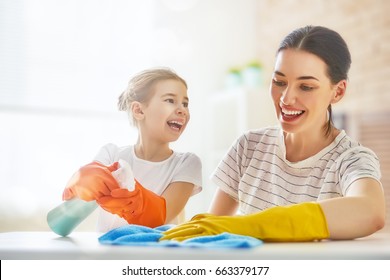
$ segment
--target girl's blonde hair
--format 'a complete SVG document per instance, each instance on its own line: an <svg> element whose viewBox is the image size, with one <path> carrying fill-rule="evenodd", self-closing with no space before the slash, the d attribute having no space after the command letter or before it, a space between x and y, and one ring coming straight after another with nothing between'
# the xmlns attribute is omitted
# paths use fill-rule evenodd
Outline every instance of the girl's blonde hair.
<svg viewBox="0 0 390 280"><path fill-rule="evenodd" d="M167 68L152 68L140 72L131 78L126 89L122 93L119 97L118 104L118 109L121 111L125 111L129 113L129 117L131 116L134 125L136 121L131 114L131 103L135 101L142 103L147 103L152 96L152 88L158 81L167 80L176 80L181 82L188 88L186 81L177 74L171 69Z"/></svg>

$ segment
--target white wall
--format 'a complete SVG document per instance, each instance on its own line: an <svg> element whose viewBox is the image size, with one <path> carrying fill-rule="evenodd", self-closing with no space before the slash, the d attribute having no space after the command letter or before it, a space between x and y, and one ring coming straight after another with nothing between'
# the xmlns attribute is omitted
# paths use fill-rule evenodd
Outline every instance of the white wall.
<svg viewBox="0 0 390 280"><path fill-rule="evenodd" d="M216 166L210 152L212 139L211 121L214 117L210 105L213 96L220 93L224 88L226 74L229 68L242 65L256 58L255 34L256 22L255 8L256 0L246 0L242 1L230 0L196 1L185 1L192 4L190 9L171 8L174 4L184 2L180 1L161 1L157 7L156 20L157 32L160 38L170 38L169 43L159 48L160 52L165 48L166 52L156 57L157 64L171 65L186 78L189 84L189 89L191 120L187 130L174 146L181 150L193 151L201 157L203 165L204 185L203 192L190 199L186 210L188 218L197 213L207 211L215 189L208 178ZM220 126L228 130L232 128L229 124L221 123ZM228 107L225 111L227 117L230 113ZM229 143L235 139L229 139Z"/></svg>
<svg viewBox="0 0 390 280"><path fill-rule="evenodd" d="M0 146L0 231L19 230L46 230L46 212L59 203L63 187L74 170L91 159L102 145L108 142L124 145L135 142L136 132L127 125L126 116L116 111L116 100L132 74L150 66L164 65L172 67L187 80L189 87L191 122L183 136L173 147L179 150L193 151L200 156L204 164L204 191L190 200L187 210L187 218L198 212L206 212L214 190L208 178L214 166L210 164L208 138L211 134L207 127L212 116L209 110L210 97L224 87L224 78L228 68L245 63L255 58L255 0L172 1L168 0L127 1L123 0L110 1L2 0L0 4L0 35L2 39L0 46L0 125L1 129ZM93 222L80 227L91 229Z"/></svg>

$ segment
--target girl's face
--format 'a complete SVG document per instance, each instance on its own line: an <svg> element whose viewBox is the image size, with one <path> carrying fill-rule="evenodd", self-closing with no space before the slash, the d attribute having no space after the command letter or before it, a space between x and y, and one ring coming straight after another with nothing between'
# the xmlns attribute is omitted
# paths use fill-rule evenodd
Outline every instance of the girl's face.
<svg viewBox="0 0 390 280"><path fill-rule="evenodd" d="M159 81L152 87L152 96L148 103L143 105L143 118L142 125L150 136L159 139L163 142L171 142L177 140L185 129L190 118L190 114L188 106L189 104L189 100L187 94L187 88L182 82L172 79Z"/></svg>
<svg viewBox="0 0 390 280"><path fill-rule="evenodd" d="M327 121L327 111L328 105L337 101L337 86L331 84L330 80L326 73L327 67L324 61L315 55L304 51L291 49L286 49L278 53L276 60L271 87L270 89L274 103L278 119L284 131L288 133L297 133L301 132L310 133L315 133L321 131Z"/></svg>

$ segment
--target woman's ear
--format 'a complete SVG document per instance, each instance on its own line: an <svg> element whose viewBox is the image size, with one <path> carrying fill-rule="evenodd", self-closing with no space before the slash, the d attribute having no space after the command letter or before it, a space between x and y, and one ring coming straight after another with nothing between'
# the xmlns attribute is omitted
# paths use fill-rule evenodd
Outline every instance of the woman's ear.
<svg viewBox="0 0 390 280"><path fill-rule="evenodd" d="M133 101L135 102L132 102L130 107L132 114L135 119L139 121L143 119L144 117L144 115L142 107L143 107L141 103L137 101Z"/></svg>
<svg viewBox="0 0 390 280"><path fill-rule="evenodd" d="M343 81L338 82L334 87L333 97L332 98L331 103L333 104L338 102L345 96L347 84L346 80L341 80Z"/></svg>

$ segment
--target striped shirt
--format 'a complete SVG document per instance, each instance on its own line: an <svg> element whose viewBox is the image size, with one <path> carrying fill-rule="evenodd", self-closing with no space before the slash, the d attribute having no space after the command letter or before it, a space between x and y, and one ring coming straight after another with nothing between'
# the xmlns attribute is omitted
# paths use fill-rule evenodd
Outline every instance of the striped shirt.
<svg viewBox="0 0 390 280"><path fill-rule="evenodd" d="M310 201L318 201L326 199L345 196L350 185L357 179L367 177L373 178L379 181L381 176L379 161L373 151L364 147L346 135L345 131L341 131L334 141L314 156L298 162L289 162L286 158L286 151L284 141L283 132L280 127L270 127L262 129L249 131L244 134L236 141L222 160L212 176L212 180L222 190L239 202L239 210L243 215L257 212L273 206L280 206Z"/></svg>

